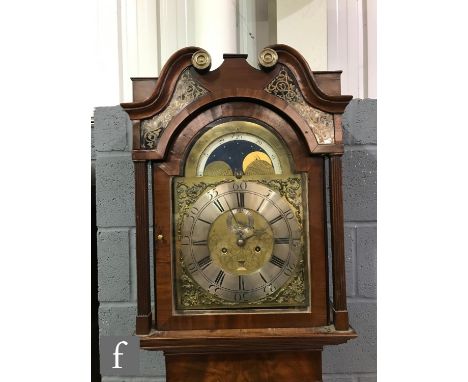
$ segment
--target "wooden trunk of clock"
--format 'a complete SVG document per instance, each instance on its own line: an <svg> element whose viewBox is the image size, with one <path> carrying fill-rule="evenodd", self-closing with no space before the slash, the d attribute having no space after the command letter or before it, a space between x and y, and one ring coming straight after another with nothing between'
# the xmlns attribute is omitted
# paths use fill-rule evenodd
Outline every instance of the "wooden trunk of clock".
<svg viewBox="0 0 468 382"><path fill-rule="evenodd" d="M227 353L189 354L166 355L166 378L168 382L178 381L233 382L278 381L282 380L289 382L322 381L321 364L321 351L311 351L257 352Z"/></svg>
<svg viewBox="0 0 468 382"><path fill-rule="evenodd" d="M340 95L339 72L311 72L302 56L289 46L275 45L260 53L261 70L248 65L245 55L225 55L225 62L213 72L204 67L210 58L206 52L197 48L186 48L174 53L157 79L134 80L134 103L122 104L133 122L133 159L135 163L138 300L136 331L143 349L165 351L167 381L276 381L282 379L289 381L321 381L321 353L323 346L342 343L357 336L348 323L345 281L341 173L342 137L341 116L351 97ZM155 315L151 309L149 240L153 240ZM152 198L153 238L149 236L149 202ZM152 195L148 195L148 173L151 177ZM326 177L329 181L329 208L327 204ZM328 235L331 239L332 254L328 253ZM329 233L327 215L332 225ZM329 291L330 274L333 291ZM328 269L330 254L332 269Z"/></svg>

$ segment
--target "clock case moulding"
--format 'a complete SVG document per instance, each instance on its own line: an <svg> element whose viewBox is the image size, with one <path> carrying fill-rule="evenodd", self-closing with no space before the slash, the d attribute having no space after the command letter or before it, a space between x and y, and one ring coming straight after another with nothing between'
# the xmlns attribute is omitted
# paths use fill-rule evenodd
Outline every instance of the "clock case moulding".
<svg viewBox="0 0 468 382"><path fill-rule="evenodd" d="M304 58L294 49L285 45L273 45L269 47L278 55L274 66L257 69L246 63L247 54L225 54L223 64L214 71L196 69L192 63L192 56L203 49L195 47L184 48L173 54L161 71L159 78L132 78L134 102L120 104L132 120L133 128L133 157L135 172L136 242L137 266L137 303L136 334L140 336L140 346L145 349L165 351L168 370L168 381L172 372L174 379L184 377L169 367L175 358L170 356L186 354L181 363L193 364L190 353L205 353L225 352L254 351L289 352L285 359L296 362L298 368L303 361L314 366L308 375L321 374L321 350L323 346L343 343L358 336L349 324L346 300L341 159L343 152L342 114L352 97L340 95L340 71L312 72ZM312 269L311 312L288 314L247 314L187 316L177 316L174 312L171 274L171 176L182 176L184 160L198 132L208 125L222 118L240 118L258 120L272 127L287 145L293 157L295 170L315 174L314 183L309 182L309 210L317 208L324 231L320 233L320 253L311 254L309 260ZM325 176L329 181L331 254L327 253L326 197ZM154 245L154 285L150 286L150 239ZM149 198L153 199L153 238L149 233ZM207 362L213 362L219 367L226 359L212 359L207 356ZM148 176L152 177L152 196L148 192ZM330 275L333 299L329 300L329 279ZM155 291L155 299L151 301L151 286ZM328 269L328 256L331 256L332 269Z"/></svg>

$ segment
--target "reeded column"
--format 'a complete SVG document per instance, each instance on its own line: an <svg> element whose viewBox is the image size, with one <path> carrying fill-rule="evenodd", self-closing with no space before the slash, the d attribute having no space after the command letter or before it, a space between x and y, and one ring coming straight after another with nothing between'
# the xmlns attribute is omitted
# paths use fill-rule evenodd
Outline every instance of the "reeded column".
<svg viewBox="0 0 468 382"><path fill-rule="evenodd" d="M349 330L348 314L346 300L345 256L344 253L344 230L343 207L342 178L342 165L341 156L330 156L329 168L330 180L331 225L332 264L333 290L333 312L334 324L337 330Z"/></svg>
<svg viewBox="0 0 468 382"><path fill-rule="evenodd" d="M148 186L147 161L134 161L135 175L135 199L136 233L137 292L137 304L136 335L142 335L147 334L151 331L152 318L150 289L150 273L149 250L149 227L148 204Z"/></svg>

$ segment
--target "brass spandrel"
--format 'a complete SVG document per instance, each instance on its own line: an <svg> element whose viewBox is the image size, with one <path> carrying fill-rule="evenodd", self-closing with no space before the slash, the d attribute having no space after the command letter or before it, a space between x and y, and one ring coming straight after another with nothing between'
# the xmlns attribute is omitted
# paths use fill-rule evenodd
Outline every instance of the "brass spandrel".
<svg viewBox="0 0 468 382"><path fill-rule="evenodd" d="M284 100L289 104L302 116L309 126L314 134L316 139L319 144L334 144L334 128L333 115L322 111L315 108L306 103L291 73L287 70L285 66L282 66L278 74L267 86L264 90L273 95Z"/></svg>
<svg viewBox="0 0 468 382"><path fill-rule="evenodd" d="M190 73L190 69L185 69L182 73L178 81L169 105L163 111L152 118L141 122L141 144L143 149L152 149L156 147L159 138L173 117L189 104L206 94L207 94L207 90L202 87L199 83L195 81Z"/></svg>

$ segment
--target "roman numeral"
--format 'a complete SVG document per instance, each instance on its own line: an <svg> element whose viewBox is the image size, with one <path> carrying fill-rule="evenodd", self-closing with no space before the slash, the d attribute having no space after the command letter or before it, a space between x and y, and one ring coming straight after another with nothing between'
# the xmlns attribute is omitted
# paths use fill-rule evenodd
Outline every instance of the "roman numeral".
<svg viewBox="0 0 468 382"><path fill-rule="evenodd" d="M207 240L200 240L198 241L192 241L192 245L202 246L206 246L208 244Z"/></svg>
<svg viewBox="0 0 468 382"><path fill-rule="evenodd" d="M262 199L261 203L260 204L256 210L258 212L262 206L265 201L265 199Z"/></svg>
<svg viewBox="0 0 468 382"><path fill-rule="evenodd" d="M238 207L242 207L243 209L245 202L245 197L244 193L238 192L237 194L236 192L237 200Z"/></svg>
<svg viewBox="0 0 468 382"><path fill-rule="evenodd" d="M245 288L244 279L242 275L239 275L238 278L239 288L237 289L241 290L245 290Z"/></svg>
<svg viewBox="0 0 468 382"><path fill-rule="evenodd" d="M270 221L269 222L270 225L272 225L281 220L282 220L282 216L280 215Z"/></svg>
<svg viewBox="0 0 468 382"><path fill-rule="evenodd" d="M210 256L208 255L202 259L197 263L200 269L201 268L203 270L207 268L212 262L212 260Z"/></svg>
<svg viewBox="0 0 468 382"><path fill-rule="evenodd" d="M219 200L218 199L214 201L213 200L213 204L217 207L220 212L224 212L225 211L224 208Z"/></svg>
<svg viewBox="0 0 468 382"><path fill-rule="evenodd" d="M215 284L219 284L217 285L221 286L224 280L225 274L226 273L222 270L221 269L217 276L215 280Z"/></svg>
<svg viewBox="0 0 468 382"><path fill-rule="evenodd" d="M276 266L280 268L284 267L285 261L275 255L273 255L270 260L271 263Z"/></svg>
<svg viewBox="0 0 468 382"><path fill-rule="evenodd" d="M274 238L274 243L277 244L289 244L289 237L284 237L286 238Z"/></svg>
<svg viewBox="0 0 468 382"><path fill-rule="evenodd" d="M264 283L268 283L268 282L265 278L260 272L259 274L261 278L264 282Z"/></svg>

